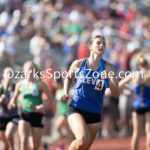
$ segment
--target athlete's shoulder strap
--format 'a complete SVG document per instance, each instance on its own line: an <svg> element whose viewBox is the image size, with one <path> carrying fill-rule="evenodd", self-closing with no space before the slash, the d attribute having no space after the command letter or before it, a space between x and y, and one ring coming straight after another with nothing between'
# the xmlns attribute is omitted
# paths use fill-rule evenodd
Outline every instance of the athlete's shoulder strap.
<svg viewBox="0 0 150 150"><path fill-rule="evenodd" d="M86 66L87 60L87 58L84 58L82 62L81 67Z"/></svg>
<svg viewBox="0 0 150 150"><path fill-rule="evenodd" d="M102 58L103 60L103 62L106 70L106 60Z"/></svg>
<svg viewBox="0 0 150 150"><path fill-rule="evenodd" d="M87 58L84 58L82 61L81 65L77 73L77 75L78 75L82 68L82 67L86 66Z"/></svg>

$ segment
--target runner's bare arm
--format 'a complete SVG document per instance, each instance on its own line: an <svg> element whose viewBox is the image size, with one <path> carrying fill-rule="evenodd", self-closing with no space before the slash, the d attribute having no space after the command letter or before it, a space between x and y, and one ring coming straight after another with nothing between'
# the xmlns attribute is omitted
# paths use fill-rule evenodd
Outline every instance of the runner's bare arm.
<svg viewBox="0 0 150 150"><path fill-rule="evenodd" d="M75 60L72 64L69 70L68 75L64 82L64 94L68 94L69 86L71 82L75 77L75 76L79 69L82 62L82 60Z"/></svg>
<svg viewBox="0 0 150 150"><path fill-rule="evenodd" d="M40 81L39 81L38 85L40 90L45 93L48 99L42 104L35 107L37 107L37 110L42 110L48 107L50 107L48 106L52 103L53 99L52 94L50 89L46 83L46 82L42 80Z"/></svg>
<svg viewBox="0 0 150 150"><path fill-rule="evenodd" d="M110 88L111 92L114 97L119 97L120 92L118 82L118 78L115 70L112 64L108 63L106 65L106 70L108 74L108 78L110 86Z"/></svg>
<svg viewBox="0 0 150 150"><path fill-rule="evenodd" d="M14 94L9 103L7 107L9 108L7 109L13 109L15 106L15 102L17 99L20 93L20 87L22 83L23 82L18 82L15 87L15 89Z"/></svg>
<svg viewBox="0 0 150 150"><path fill-rule="evenodd" d="M81 65L82 61L83 60L75 60L72 64L69 70L68 75L64 82L64 94L61 98L62 101L66 101L68 98L68 94L70 85L72 81L75 77L75 76L79 69Z"/></svg>

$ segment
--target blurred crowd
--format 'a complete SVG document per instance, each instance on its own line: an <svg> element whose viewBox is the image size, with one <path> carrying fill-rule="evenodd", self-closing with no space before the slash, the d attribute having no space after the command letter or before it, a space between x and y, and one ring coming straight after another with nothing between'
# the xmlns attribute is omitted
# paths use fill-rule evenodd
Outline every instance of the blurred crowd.
<svg viewBox="0 0 150 150"><path fill-rule="evenodd" d="M144 52L147 58L150 56L150 0L92 0L94 1L88 0L1 0L0 3L0 68L2 69L7 66L11 66L15 69L20 67L27 60L32 59L43 70L47 68L52 68L55 70L63 70L69 67L74 59L80 59L89 56L88 42L91 37L97 35L103 35L106 39L107 48L104 57L114 65L117 71L137 70L137 63L134 55L138 52ZM130 121L132 109L132 98L129 91L125 90L119 99L114 99L108 94L105 99L104 104L104 112L105 120L103 121L103 125L101 135L105 137L114 136L125 136L131 134L131 123ZM53 93L55 89L51 80L49 83Z"/></svg>

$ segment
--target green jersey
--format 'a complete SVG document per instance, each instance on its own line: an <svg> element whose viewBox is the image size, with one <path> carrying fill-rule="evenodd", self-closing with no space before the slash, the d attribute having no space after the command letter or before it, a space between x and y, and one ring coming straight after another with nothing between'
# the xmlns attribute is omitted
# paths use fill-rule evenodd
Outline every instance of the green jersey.
<svg viewBox="0 0 150 150"><path fill-rule="evenodd" d="M58 111L57 109L59 115L66 115L67 113L68 103L66 102L62 102L60 99L63 94L63 89L58 89L56 92L56 99L58 103L57 102L57 107Z"/></svg>
<svg viewBox="0 0 150 150"><path fill-rule="evenodd" d="M31 104L35 106L42 104L42 93L38 88L38 84L36 80L35 82L34 82L32 87L28 87L24 84L22 84L21 89L21 94L23 97L23 110L24 110L28 112L35 112L35 110L30 107L29 108L29 104Z"/></svg>

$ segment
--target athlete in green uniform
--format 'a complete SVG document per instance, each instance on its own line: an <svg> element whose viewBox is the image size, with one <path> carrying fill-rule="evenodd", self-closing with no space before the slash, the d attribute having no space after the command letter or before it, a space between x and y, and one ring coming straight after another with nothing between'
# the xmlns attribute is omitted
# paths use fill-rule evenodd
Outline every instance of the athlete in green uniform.
<svg viewBox="0 0 150 150"><path fill-rule="evenodd" d="M12 76L12 69L10 67L6 67L3 72L2 77L2 79L0 85L0 136L2 145L2 149L4 150L8 150L9 148L13 150L14 150L15 147L14 142L14 135L17 130L17 125L19 120L18 111L17 107L11 110L8 110L7 106L10 101L11 98L14 92L14 88L15 84L14 84L12 79L9 78Z"/></svg>
<svg viewBox="0 0 150 150"><path fill-rule="evenodd" d="M20 138L20 150L25 150L29 149L28 146L28 138L30 130L31 132L31 138L32 136L31 146L30 144L32 150L38 150L39 147L41 142L42 130L44 123L44 116L42 112L43 110L44 112L44 108L50 104L50 100L52 100L51 92L46 83L42 80L34 78L33 73L34 72L36 73L38 70L37 66L31 61L29 61L25 63L23 67L25 74L25 79L17 83L15 90L14 95L11 100L8 106L9 109L12 109L15 105L15 101L16 101L19 94L21 94L23 99L23 103L22 107L21 118L19 122L18 129L19 136ZM44 92L48 98L48 99L43 105L42 102L42 92Z"/></svg>
<svg viewBox="0 0 150 150"><path fill-rule="evenodd" d="M24 101L22 109L28 112L35 112L37 111L29 106L32 105L37 106L41 104L42 104L42 91L38 89L38 82L39 81L35 80L33 81L33 85L30 87L27 86L26 83L23 83L20 90L21 94L23 97L23 103Z"/></svg>

